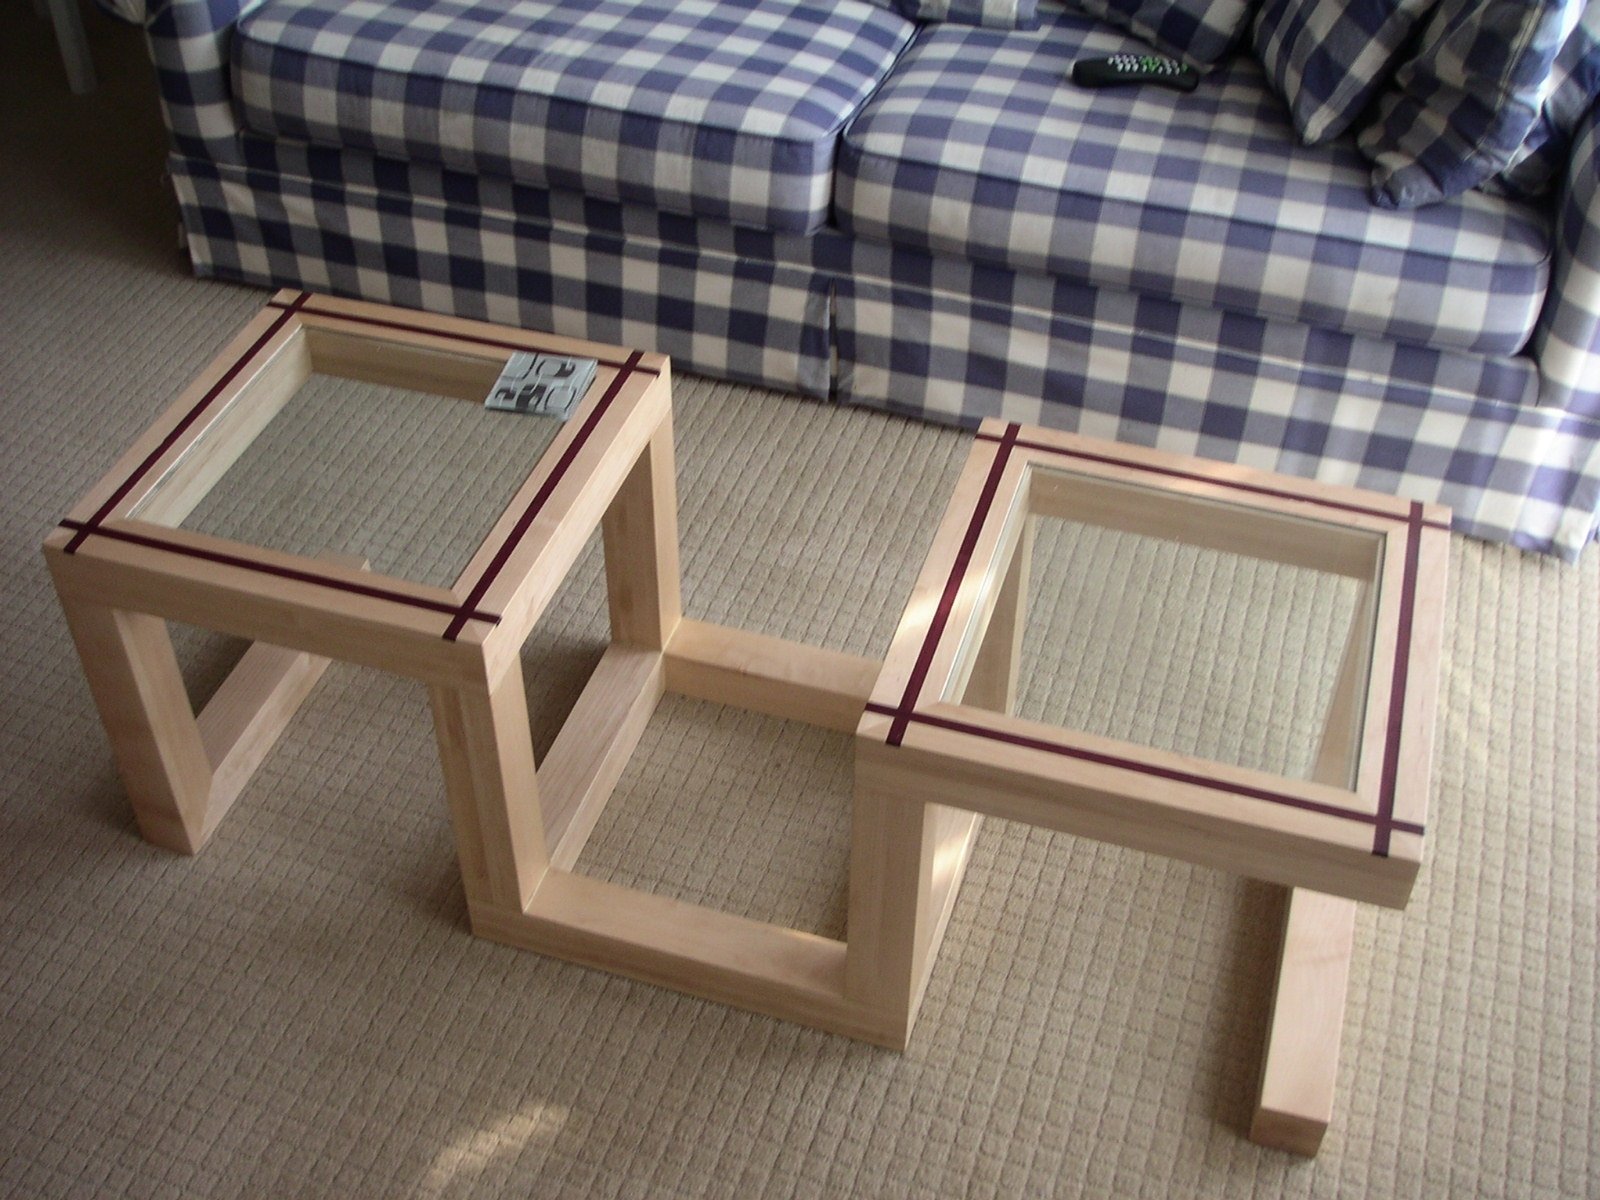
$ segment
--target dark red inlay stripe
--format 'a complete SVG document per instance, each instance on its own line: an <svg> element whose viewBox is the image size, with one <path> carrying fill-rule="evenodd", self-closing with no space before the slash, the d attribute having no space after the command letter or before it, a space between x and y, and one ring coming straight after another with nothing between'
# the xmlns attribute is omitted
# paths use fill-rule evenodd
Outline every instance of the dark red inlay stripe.
<svg viewBox="0 0 1600 1200"><path fill-rule="evenodd" d="M444 638L453 641L458 637L468 618L468 610L476 606L483 598L525 534L620 391L627 379L636 371L642 352L635 350L618 370L608 387L544 482L537 491L482 575L470 591L461 612L445 631Z"/></svg>
<svg viewBox="0 0 1600 1200"><path fill-rule="evenodd" d="M102 525L91 529L87 523L67 519L60 523L62 527L77 530L82 537L92 535L228 566L241 568L289 580L316 585L347 593L394 602L410 607L498 625L501 617L491 613L465 609L458 605L443 601L435 601L371 584L359 584L306 571L263 562L230 553L205 549L168 541L152 536Z"/></svg>
<svg viewBox="0 0 1600 1200"><path fill-rule="evenodd" d="M396 320L327 310L305 305L302 310L308 314L404 332L409 332L514 351L531 349L525 343L479 335L440 330L423 325ZM600 358L598 362L605 366L619 368L625 366L624 361ZM635 363L632 369L655 376L660 374L655 368L639 366ZM268 303L270 307L285 307L275 300ZM635 353L630 361L636 360L641 356Z"/></svg>
<svg viewBox="0 0 1600 1200"><path fill-rule="evenodd" d="M1396 826L1393 819L1404 718L1405 701L1419 564L1422 521L1420 504L1413 502L1406 537L1405 559L1397 625L1396 645L1378 809L1378 820L1373 853L1387 857L1392 831Z"/></svg>
<svg viewBox="0 0 1600 1200"><path fill-rule="evenodd" d="M1068 449L1018 438L1013 441L1019 447L1101 464L1122 467L1152 474L1207 483L1243 492L1299 501L1322 507L1398 522L1408 520L1391 512L1346 502L1304 495L1290 490L1217 478L1200 473L1155 466L1110 455ZM1423 521L1425 527L1447 531L1451 528L1447 522ZM979 440L1000 441L993 435L981 432L975 435Z"/></svg>
<svg viewBox="0 0 1600 1200"><path fill-rule="evenodd" d="M876 703L867 703L866 710L908 722L914 722L986 739L1176 782L1183 783L1365 824L1380 824L1380 816L1330 805L1283 793L1241 785L1195 772L1185 772L1153 765L1134 759L1064 745L1043 739L994 730L983 726L925 713L911 712ZM1389 828L1421 835L1425 832L1422 826L1411 822L1387 821Z"/></svg>
<svg viewBox="0 0 1600 1200"><path fill-rule="evenodd" d="M889 745L899 745L904 735L908 716L914 708L951 613L989 511L992 505L1019 429L1018 425L1010 423L1001 439L952 567L951 572L924 640L887 738Z"/></svg>
<svg viewBox="0 0 1600 1200"><path fill-rule="evenodd" d="M268 328L200 399L158 445L85 523L73 522L68 526L79 530L64 549L67 554L74 554L88 534L95 531L108 515L205 411L261 350L304 305L310 294L303 291L291 305L272 304L283 311Z"/></svg>

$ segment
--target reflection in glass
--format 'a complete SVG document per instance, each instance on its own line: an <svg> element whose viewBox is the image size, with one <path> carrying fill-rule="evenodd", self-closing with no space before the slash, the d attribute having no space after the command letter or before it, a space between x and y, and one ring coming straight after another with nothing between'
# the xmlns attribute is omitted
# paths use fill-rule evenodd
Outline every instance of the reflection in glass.
<svg viewBox="0 0 1600 1200"><path fill-rule="evenodd" d="M1337 781L1317 772L1318 755L1354 623L1366 601L1367 585L1349 576L1062 517L1031 515L1031 530L1016 553L1030 555L1013 715L1036 722L1295 778L1319 777L1349 787L1349 766L1341 762ZM998 709L992 689L975 687L961 702ZM1109 501L1139 489L1108 487ZM1230 506L1207 503L1225 521ZM973 639L981 658L991 647Z"/></svg>

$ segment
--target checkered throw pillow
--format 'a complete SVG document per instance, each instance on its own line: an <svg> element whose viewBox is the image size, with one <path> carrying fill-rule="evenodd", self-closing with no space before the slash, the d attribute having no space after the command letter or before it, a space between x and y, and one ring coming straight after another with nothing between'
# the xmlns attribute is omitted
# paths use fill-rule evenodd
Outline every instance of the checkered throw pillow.
<svg viewBox="0 0 1600 1200"><path fill-rule="evenodd" d="M1526 197L1543 194L1564 174L1572 138L1579 122L1600 95L1600 0L1587 0L1579 22L1558 53L1548 80L1540 114L1511 165L1496 178L1507 192Z"/></svg>
<svg viewBox="0 0 1600 1200"><path fill-rule="evenodd" d="M1151 43L1159 49L1202 71L1212 68L1233 51L1245 35L1255 0L1072 0L1082 11L1116 25Z"/></svg>
<svg viewBox="0 0 1600 1200"><path fill-rule="evenodd" d="M95 0L95 4L100 10L129 24L144 25L146 13L146 0Z"/></svg>
<svg viewBox="0 0 1600 1200"><path fill-rule="evenodd" d="M1338 136L1348 129L1399 66L1397 58L1406 39L1435 0L1265 0L1253 25L1253 47L1274 90L1287 102L1294 125L1306 145L1314 145Z"/></svg>
<svg viewBox="0 0 1600 1200"><path fill-rule="evenodd" d="M1399 69L1392 88L1380 99L1378 120L1362 132L1358 145L1372 163L1373 201L1381 207L1412 208L1453 196L1483 183L1511 165L1536 122L1552 63L1580 13L1580 0L1442 0L1425 28L1418 55Z"/></svg>
<svg viewBox="0 0 1600 1200"><path fill-rule="evenodd" d="M909 19L934 22L944 21L1006 29L1034 29L1038 28L1037 0L898 0L897 8L901 15Z"/></svg>

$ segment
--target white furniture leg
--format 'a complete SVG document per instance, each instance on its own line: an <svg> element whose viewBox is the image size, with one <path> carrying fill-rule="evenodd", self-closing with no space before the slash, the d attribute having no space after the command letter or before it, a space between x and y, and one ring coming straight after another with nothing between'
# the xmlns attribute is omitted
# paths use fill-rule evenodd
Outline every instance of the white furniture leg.
<svg viewBox="0 0 1600 1200"><path fill-rule="evenodd" d="M78 6L78 0L46 0L49 16L54 28L71 91L78 95L92 91L95 86L95 75Z"/></svg>

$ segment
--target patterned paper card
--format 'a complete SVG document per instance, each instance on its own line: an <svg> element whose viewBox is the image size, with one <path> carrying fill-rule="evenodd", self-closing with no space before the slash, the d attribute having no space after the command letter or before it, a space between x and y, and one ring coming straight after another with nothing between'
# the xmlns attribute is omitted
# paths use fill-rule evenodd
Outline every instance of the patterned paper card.
<svg viewBox="0 0 1600 1200"><path fill-rule="evenodd" d="M516 351L510 357L485 402L485 408L554 417L563 422L570 417L595 377L598 363L594 359Z"/></svg>

